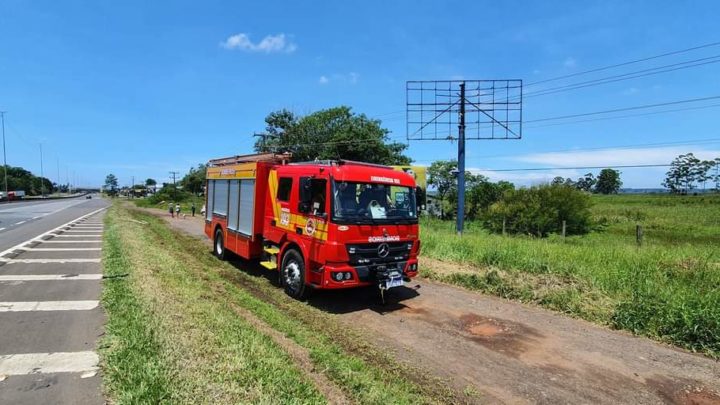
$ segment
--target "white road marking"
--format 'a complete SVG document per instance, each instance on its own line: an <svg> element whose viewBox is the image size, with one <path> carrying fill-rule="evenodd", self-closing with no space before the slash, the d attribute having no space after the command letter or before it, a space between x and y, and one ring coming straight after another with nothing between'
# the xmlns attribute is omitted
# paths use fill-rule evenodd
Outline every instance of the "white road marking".
<svg viewBox="0 0 720 405"><path fill-rule="evenodd" d="M38 241L42 242L43 237L51 235L56 231L68 225L87 218L100 212L106 209L108 207L104 207L79 217L67 223L56 228L41 234L35 237L20 243L1 252L0 253L0 257L6 256L7 254L12 253L16 249L25 245L29 243Z"/></svg>
<svg viewBox="0 0 720 405"><path fill-rule="evenodd" d="M102 279L102 274L64 274L58 275L48 274L46 275L0 275L0 282L7 281L47 281L70 280L98 280Z"/></svg>
<svg viewBox="0 0 720 405"><path fill-rule="evenodd" d="M99 251L102 249L100 248L33 248L23 247L18 249L18 250L29 251L41 251L45 252L64 251Z"/></svg>
<svg viewBox="0 0 720 405"><path fill-rule="evenodd" d="M20 225L26 222L27 221L22 221L15 223L15 225Z"/></svg>
<svg viewBox="0 0 720 405"><path fill-rule="evenodd" d="M51 243L55 244L60 243L60 244L75 243L102 243L102 239L98 239L94 240L61 240L63 241L55 240L48 240L42 241L42 244Z"/></svg>
<svg viewBox="0 0 720 405"><path fill-rule="evenodd" d="M100 238L101 237L100 234L96 235L85 234L81 235L69 235L62 234L58 235L54 235L57 237L69 237L67 238L74 237L96 237Z"/></svg>
<svg viewBox="0 0 720 405"><path fill-rule="evenodd" d="M6 229L7 228L4 227L0 228L0 231L2 231Z"/></svg>
<svg viewBox="0 0 720 405"><path fill-rule="evenodd" d="M34 220L40 218L40 216L36 216L32 218Z"/></svg>
<svg viewBox="0 0 720 405"><path fill-rule="evenodd" d="M77 372L87 373L98 369L99 357L94 351L81 351L76 352L36 353L18 354L0 355L0 375L18 375L48 373Z"/></svg>
<svg viewBox="0 0 720 405"><path fill-rule="evenodd" d="M0 261L9 264L19 263L34 264L67 263L100 263L102 259L98 258L79 258L57 259L14 259L0 258Z"/></svg>
<svg viewBox="0 0 720 405"><path fill-rule="evenodd" d="M84 300L82 301L40 301L18 302L0 302L0 312L18 312L41 311L58 311L81 310L90 310L96 308L99 304L99 300Z"/></svg>

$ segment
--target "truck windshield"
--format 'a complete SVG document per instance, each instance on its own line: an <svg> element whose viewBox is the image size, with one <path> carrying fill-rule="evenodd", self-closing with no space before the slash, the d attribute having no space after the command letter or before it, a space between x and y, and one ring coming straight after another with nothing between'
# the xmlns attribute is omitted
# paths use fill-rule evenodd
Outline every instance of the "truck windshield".
<svg viewBox="0 0 720 405"><path fill-rule="evenodd" d="M341 182L333 181L333 220L338 223L408 223L417 221L416 198L415 190L410 187L389 185L377 183Z"/></svg>

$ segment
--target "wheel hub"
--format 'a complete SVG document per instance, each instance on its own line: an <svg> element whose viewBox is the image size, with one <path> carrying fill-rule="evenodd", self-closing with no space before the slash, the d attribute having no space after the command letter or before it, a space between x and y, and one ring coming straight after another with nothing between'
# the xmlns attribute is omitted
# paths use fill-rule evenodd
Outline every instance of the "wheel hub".
<svg viewBox="0 0 720 405"><path fill-rule="evenodd" d="M297 263L293 261L287 264L285 268L285 278L286 284L294 290L299 288L300 280L300 271L299 267Z"/></svg>

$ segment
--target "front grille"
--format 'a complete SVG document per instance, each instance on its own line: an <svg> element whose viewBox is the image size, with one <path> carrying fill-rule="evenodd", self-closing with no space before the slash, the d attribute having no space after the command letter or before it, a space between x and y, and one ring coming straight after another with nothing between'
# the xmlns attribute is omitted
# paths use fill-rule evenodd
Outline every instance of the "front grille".
<svg viewBox="0 0 720 405"><path fill-rule="evenodd" d="M350 244L346 246L349 257L352 264L365 264L376 263L393 262L407 260L409 256L409 251L407 247L410 242L383 242L379 243L355 244ZM381 257L379 253L379 249L382 244L387 244L389 250L387 256Z"/></svg>

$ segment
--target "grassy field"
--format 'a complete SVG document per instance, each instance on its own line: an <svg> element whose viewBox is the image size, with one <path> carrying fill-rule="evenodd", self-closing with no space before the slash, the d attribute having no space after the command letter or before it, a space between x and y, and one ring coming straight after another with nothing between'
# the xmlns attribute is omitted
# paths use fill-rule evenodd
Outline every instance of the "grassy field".
<svg viewBox="0 0 720 405"><path fill-rule="evenodd" d="M587 235L563 239L556 235L543 239L520 236L490 235L477 224L470 223L462 238L454 234L454 223L428 219L422 223L423 256L448 262L471 265L452 270L453 266L423 266L422 274L428 277L513 299L535 303L579 317L648 336L716 357L720 356L720 196L616 195L612 196L594 196L593 216L598 229ZM637 223L644 228L643 246L636 246L635 233Z"/></svg>
<svg viewBox="0 0 720 405"><path fill-rule="evenodd" d="M196 239L169 228L162 219L140 212L121 202L116 202L107 214L103 261L106 275L114 277L106 281L102 302L109 315L107 333L102 343L104 379L107 395L113 402L124 403L404 403L437 403L452 399L441 385L419 371L402 366L375 349L366 338L342 326L331 316L307 304L292 300L266 278L239 271L233 264L216 260L204 244Z"/></svg>
<svg viewBox="0 0 720 405"><path fill-rule="evenodd" d="M181 207L181 213L189 215L191 214L191 207L192 203L195 203L196 209L196 216L201 215L200 212L205 202L204 196L191 196L187 197L187 192L180 203ZM150 198L137 198L132 200L137 206L145 208L157 208L167 210L171 200L163 201L153 204Z"/></svg>

